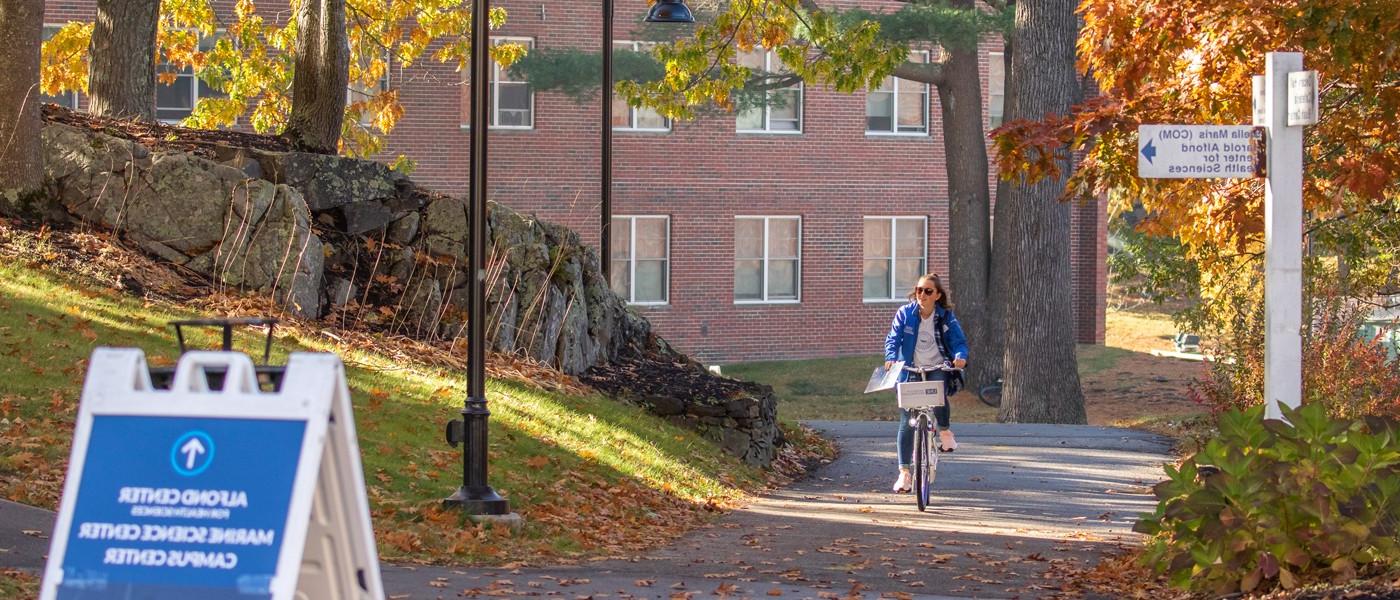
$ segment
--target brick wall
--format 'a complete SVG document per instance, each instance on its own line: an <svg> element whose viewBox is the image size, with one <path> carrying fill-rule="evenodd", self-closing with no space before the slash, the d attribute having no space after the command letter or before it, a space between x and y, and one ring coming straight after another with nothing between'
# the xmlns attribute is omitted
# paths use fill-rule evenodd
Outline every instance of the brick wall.
<svg viewBox="0 0 1400 600"><path fill-rule="evenodd" d="M664 215L670 218L670 283L668 305L637 307L672 344L706 362L812 357L878 353L897 302L862 301L863 216L927 217L928 267L943 274L947 268L947 197L936 93L929 95L930 134L917 136L866 135L865 97L808 85L804 91L801 135L736 133L732 114L675 124L671 132L614 131L612 213L619 215ZM489 133L489 185L492 200L575 228L587 243L596 245L600 236L599 189L600 100L579 101L557 93L535 93L532 130L492 129ZM399 92L407 114L389 140L386 161L402 153L417 161L416 181L451 194L467 190L469 130L464 127L467 89L455 67L426 59L410 68L393 65L389 84ZM737 304L734 299L734 216L801 216L801 302L784 304ZM498 35L532 38L536 47L600 48L601 11L599 3L505 0L511 18ZM1103 202L1074 208L1074 293L1081 342L1103 342L1105 221ZM615 11L616 40L639 39L645 0L618 0ZM50 2L48 20L90 19L92 2ZM895 2L868 0L866 7L893 6ZM984 43L984 79L986 55L998 45Z"/></svg>

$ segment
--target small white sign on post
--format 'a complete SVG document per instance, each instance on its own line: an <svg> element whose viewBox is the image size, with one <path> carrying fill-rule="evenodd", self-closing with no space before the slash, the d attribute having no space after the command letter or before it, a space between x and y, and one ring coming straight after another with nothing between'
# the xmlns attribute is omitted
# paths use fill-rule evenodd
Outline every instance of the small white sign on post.
<svg viewBox="0 0 1400 600"><path fill-rule="evenodd" d="M1316 124L1318 119L1318 95L1316 71L1291 71L1287 76L1287 126L1303 126Z"/></svg>
<svg viewBox="0 0 1400 600"><path fill-rule="evenodd" d="M1138 175L1144 178L1252 178L1257 176L1257 152L1259 141L1254 127L1246 125L1140 125L1138 131Z"/></svg>
<svg viewBox="0 0 1400 600"><path fill-rule="evenodd" d="M1259 127L1268 126L1266 105L1267 99L1267 85L1266 78L1262 75L1254 75L1252 78L1252 101L1253 117L1252 124Z"/></svg>

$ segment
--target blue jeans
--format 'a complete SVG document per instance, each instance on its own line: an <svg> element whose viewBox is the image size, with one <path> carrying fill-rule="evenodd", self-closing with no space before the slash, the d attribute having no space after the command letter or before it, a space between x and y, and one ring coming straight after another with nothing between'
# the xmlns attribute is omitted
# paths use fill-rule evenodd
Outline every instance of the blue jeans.
<svg viewBox="0 0 1400 600"><path fill-rule="evenodd" d="M899 455L899 466L904 469L912 465L913 459L914 430L909 421L911 417L910 411L900 408L900 418L896 441ZM946 401L943 406L934 408L933 412L938 430L946 430L950 428L950 404ZM946 380L947 374L941 371L933 371L927 374L927 380ZM916 381L925 380L924 376L918 373L910 373L908 381ZM936 439L931 442L936 444L940 443Z"/></svg>

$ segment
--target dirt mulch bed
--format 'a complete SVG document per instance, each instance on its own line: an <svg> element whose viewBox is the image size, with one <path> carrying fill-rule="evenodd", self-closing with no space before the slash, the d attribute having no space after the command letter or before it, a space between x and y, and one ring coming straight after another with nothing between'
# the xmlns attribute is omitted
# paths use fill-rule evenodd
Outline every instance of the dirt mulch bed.
<svg viewBox="0 0 1400 600"><path fill-rule="evenodd" d="M268 151L285 152L297 150L291 144L279 137L227 130L192 129L158 123L150 123L93 116L51 104L43 104L42 109L43 120L52 123L58 123L135 141L153 150L162 151L183 151L205 158L214 158L213 145L251 148Z"/></svg>
<svg viewBox="0 0 1400 600"><path fill-rule="evenodd" d="M771 389L763 385L731 379L715 375L692 363L670 360L660 357L632 357L614 363L589 369L580 378L585 384L614 396L640 398L661 397L702 400L705 404L745 397L760 397L771 393Z"/></svg>

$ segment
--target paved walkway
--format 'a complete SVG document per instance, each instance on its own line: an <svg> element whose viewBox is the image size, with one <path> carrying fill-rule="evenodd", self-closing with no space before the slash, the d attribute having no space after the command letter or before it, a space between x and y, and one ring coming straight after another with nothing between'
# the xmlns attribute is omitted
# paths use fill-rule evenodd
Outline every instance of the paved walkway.
<svg viewBox="0 0 1400 600"><path fill-rule="evenodd" d="M384 577L391 599L408 600L467 597L660 598L708 597L791 598L847 597L854 589L865 597L955 598L1034 598L1047 582L1039 577L1054 561L1090 564L1098 557L1137 540L1130 530L1137 513L1150 511L1154 503L1148 487L1163 477L1160 465L1167 460L1168 441L1142 432L1094 427L964 424L957 427L961 448L940 464L933 509L918 513L911 496L889 493L894 473L893 423L813 422L840 444L842 456L793 486L774 493L643 558L594 562L579 566L508 570L384 565ZM6 503L0 505L0 566L40 569L53 513Z"/></svg>

